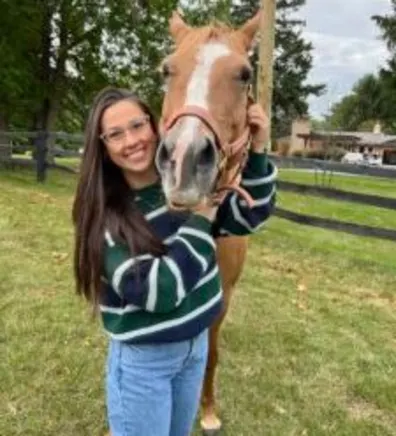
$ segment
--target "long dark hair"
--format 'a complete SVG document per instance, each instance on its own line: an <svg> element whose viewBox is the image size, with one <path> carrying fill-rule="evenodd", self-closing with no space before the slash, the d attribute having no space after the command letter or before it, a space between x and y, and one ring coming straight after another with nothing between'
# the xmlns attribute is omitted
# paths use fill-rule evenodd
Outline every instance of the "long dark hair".
<svg viewBox="0 0 396 436"><path fill-rule="evenodd" d="M98 93L94 101L86 124L83 156L80 168L80 174L72 212L72 216L75 229L74 269L76 283L76 291L97 307L100 300L100 293L102 288L101 279L103 263L104 235L107 229L115 241L126 243L132 255L143 253L151 253L155 255L160 255L164 253L164 245L152 232L148 223L133 201L133 193L126 181L120 169L109 158L104 145L99 137L101 132L101 118L105 109L122 100L129 100L136 104L149 116L151 127L158 138L158 132L156 120L148 106L133 93L124 89L108 87Z"/></svg>

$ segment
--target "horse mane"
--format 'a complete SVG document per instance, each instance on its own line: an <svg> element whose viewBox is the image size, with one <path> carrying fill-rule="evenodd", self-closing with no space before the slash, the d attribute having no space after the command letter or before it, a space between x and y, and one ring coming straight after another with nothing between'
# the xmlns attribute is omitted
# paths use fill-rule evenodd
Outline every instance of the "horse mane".
<svg viewBox="0 0 396 436"><path fill-rule="evenodd" d="M181 46L179 47L180 53L188 51L192 48L190 47L200 45L206 43L210 41L217 41L227 37L233 30L231 27L224 23L215 19L210 22L210 24L202 27L195 27L193 31L188 33L182 42Z"/></svg>

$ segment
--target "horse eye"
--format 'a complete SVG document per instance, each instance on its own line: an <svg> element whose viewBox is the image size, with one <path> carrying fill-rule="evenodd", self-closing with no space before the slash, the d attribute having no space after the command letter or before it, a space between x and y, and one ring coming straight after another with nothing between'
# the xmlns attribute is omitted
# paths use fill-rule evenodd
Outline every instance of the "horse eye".
<svg viewBox="0 0 396 436"><path fill-rule="evenodd" d="M241 69L241 70L239 74L239 78L243 83L247 83L251 81L252 77L252 72L250 68L245 66Z"/></svg>

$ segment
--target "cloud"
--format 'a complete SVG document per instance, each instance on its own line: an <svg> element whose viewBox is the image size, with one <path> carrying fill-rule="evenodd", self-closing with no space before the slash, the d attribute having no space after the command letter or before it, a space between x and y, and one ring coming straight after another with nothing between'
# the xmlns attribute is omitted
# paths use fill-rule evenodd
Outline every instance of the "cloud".
<svg viewBox="0 0 396 436"><path fill-rule="evenodd" d="M333 0L329 1L321 0L308 0L306 6L298 14L306 23L306 27L303 33L306 39L312 42L314 48L313 53L313 68L309 74L309 83L326 83L327 91L321 98L310 97L310 112L315 116L319 116L327 112L330 105L344 96L363 75L370 73L376 73L380 67L384 65L389 55L384 42L379 38L380 33L378 28L371 18L372 15L384 15L390 11L390 0Z"/></svg>

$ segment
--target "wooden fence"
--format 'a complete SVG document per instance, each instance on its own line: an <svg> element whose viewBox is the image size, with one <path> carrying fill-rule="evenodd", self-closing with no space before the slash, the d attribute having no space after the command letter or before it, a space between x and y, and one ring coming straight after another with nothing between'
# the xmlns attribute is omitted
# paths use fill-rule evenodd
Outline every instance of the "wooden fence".
<svg viewBox="0 0 396 436"><path fill-rule="evenodd" d="M384 228L378 227L373 227L359 224L298 213L276 206L275 215L281 218L300 224L338 231L356 235L379 238L394 241L396 241L396 230ZM353 202L392 210L396 210L396 199L373 195L353 193L331 188L300 184L290 182L278 181L278 189L297 193L334 199L340 201ZM395 182L395 193L396 191L396 180ZM396 229L396 217L395 219L395 229Z"/></svg>
<svg viewBox="0 0 396 436"><path fill-rule="evenodd" d="M389 167L364 165L350 164L332 161L326 161L322 160L293 157L283 157L274 155L270 157L279 168L302 169L331 173L338 172L357 175L390 178L396 178L396 166L387 166Z"/></svg>
<svg viewBox="0 0 396 436"><path fill-rule="evenodd" d="M69 134L62 132L0 132L0 138L6 138L11 139L21 137L33 139L33 145L36 149L36 157L35 162L29 159L13 158L10 154L6 157L0 153L0 161L11 166L28 166L37 165L37 177L38 181L45 181L46 168L57 168L71 172L77 171L64 165L50 164L46 161L46 146L48 139L69 141L81 145L84 137L80 134ZM336 162L322 161L311 159L271 156L276 165L281 168L294 168L312 170L322 175L326 173L328 178L335 172L374 177L381 177L395 179L395 193L396 191L396 169L346 164ZM295 223L359 235L396 241L396 220L395 224L395 230L377 227L373 227L354 223L313 216L294 212L277 206L274 215ZM301 194L328 198L336 200L363 204L396 211L396 198L392 198L373 195L355 193L317 185L308 185L282 181L277 181L278 189Z"/></svg>
<svg viewBox="0 0 396 436"><path fill-rule="evenodd" d="M76 172L67 166L59 165L48 159L49 144L56 144L57 141L63 141L81 146L83 142L83 134L73 134L62 132L30 131L0 131L0 163L4 166L13 168L17 166L26 167L35 167L37 174L37 180L41 182L46 180L47 169L52 168L56 168L71 172ZM13 158L12 154L14 146L13 143L14 141L18 143L28 142L27 148L31 149L35 159L19 158ZM78 152L72 152L68 155L78 155Z"/></svg>

